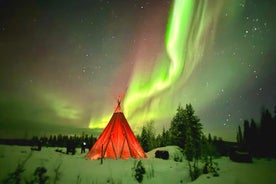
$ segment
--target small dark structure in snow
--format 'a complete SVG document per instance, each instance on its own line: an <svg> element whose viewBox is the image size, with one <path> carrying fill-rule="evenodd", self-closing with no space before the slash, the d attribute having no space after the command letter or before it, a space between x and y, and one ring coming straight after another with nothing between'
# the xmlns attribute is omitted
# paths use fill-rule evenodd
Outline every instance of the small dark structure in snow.
<svg viewBox="0 0 276 184"><path fill-rule="evenodd" d="M231 160L237 162L252 163L252 157L249 152L242 152L238 151L235 151L231 152L229 156Z"/></svg>
<svg viewBox="0 0 276 184"><path fill-rule="evenodd" d="M170 159L169 158L169 152L165 150L157 150L155 153L155 158L160 158L166 160Z"/></svg>
<svg viewBox="0 0 276 184"><path fill-rule="evenodd" d="M72 153L73 156L76 152L76 146L74 142L74 141L69 140L67 143L66 152L66 154Z"/></svg>

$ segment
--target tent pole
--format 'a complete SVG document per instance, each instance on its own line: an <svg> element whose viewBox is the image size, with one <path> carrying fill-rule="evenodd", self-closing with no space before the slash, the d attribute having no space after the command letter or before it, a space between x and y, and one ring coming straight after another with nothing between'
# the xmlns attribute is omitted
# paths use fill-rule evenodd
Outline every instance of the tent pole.
<svg viewBox="0 0 276 184"><path fill-rule="evenodd" d="M102 143L101 152L101 164L103 164L103 145Z"/></svg>

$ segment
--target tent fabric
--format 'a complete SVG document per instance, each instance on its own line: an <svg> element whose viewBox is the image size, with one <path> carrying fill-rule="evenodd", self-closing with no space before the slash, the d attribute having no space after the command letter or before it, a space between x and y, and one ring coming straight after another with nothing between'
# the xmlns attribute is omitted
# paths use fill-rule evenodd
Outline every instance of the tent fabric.
<svg viewBox="0 0 276 184"><path fill-rule="evenodd" d="M123 113L119 109L120 104L119 103L116 109L108 124L96 142L89 151L86 156L89 159L93 160L101 158L122 159L127 159L131 157L134 158L146 158L146 155L140 144L135 136L128 123Z"/></svg>

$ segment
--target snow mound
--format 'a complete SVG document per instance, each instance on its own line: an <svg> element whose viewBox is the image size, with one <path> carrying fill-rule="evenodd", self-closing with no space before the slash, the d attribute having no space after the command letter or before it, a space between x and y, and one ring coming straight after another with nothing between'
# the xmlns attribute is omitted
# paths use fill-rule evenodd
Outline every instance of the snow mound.
<svg viewBox="0 0 276 184"><path fill-rule="evenodd" d="M157 150L164 151L168 151L169 153L169 160L179 161L183 161L184 159L183 152L182 154L183 150L180 147L176 146L165 146L167 147L162 147L156 148L146 153L148 158L155 158L155 153Z"/></svg>

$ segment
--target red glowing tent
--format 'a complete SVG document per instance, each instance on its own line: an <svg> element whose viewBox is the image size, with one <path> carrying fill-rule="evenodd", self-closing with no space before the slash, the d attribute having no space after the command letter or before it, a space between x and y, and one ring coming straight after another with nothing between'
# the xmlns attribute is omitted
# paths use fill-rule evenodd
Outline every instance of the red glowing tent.
<svg viewBox="0 0 276 184"><path fill-rule="evenodd" d="M120 102L118 99L118 104L108 124L96 142L89 151L86 156L89 159L93 160L101 158L122 159L126 159L131 157L134 158L146 158L146 154L132 131L120 107Z"/></svg>

